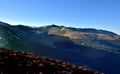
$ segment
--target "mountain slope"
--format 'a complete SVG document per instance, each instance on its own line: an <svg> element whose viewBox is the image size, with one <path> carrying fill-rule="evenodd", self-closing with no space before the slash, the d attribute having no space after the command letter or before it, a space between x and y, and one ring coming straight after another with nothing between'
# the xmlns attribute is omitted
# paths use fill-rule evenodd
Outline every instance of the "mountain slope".
<svg viewBox="0 0 120 74"><path fill-rule="evenodd" d="M29 49L29 44L30 44L37 47L36 44L42 45L41 46L41 48L45 49L49 49L44 47L58 48L54 45L57 43L66 41L70 41L78 45L80 45L90 47L97 49L98 49L110 52L117 53L119 54L120 52L119 47L120 49L120 36L112 32L101 30L92 29L88 29L74 28L61 26L51 25L50 26L34 28L26 26L19 25L17 26L11 26L8 24L1 22L0 23L0 46L7 47L14 47L16 49L25 49L25 47ZM13 42L13 44L11 43L8 42ZM34 47L30 47L30 49L32 48Z"/></svg>
<svg viewBox="0 0 120 74"><path fill-rule="evenodd" d="M112 32L106 31L104 30L88 29L75 28L60 26L53 25L41 27L31 28L33 27L24 26L22 25L12 26L6 23L0 22L0 47L10 48L20 50L27 52L31 52L42 55L58 59L62 60L78 65L84 65L91 68L99 71L104 72L107 74L115 74L115 73L119 74L120 72L119 70L120 66L120 43L120 36ZM113 68L108 68L111 67Z"/></svg>
<svg viewBox="0 0 120 74"><path fill-rule="evenodd" d="M72 64L58 60L57 60L50 58L42 56L37 55L29 52L30 53L27 53L19 51L12 50L10 49L0 48L0 73L3 74L39 74L37 73L42 74L69 74L67 73L72 74L102 74L104 73L99 73L99 72L91 70L91 69L80 66L76 66Z"/></svg>
<svg viewBox="0 0 120 74"><path fill-rule="evenodd" d="M61 26L51 25L52 26L47 26L47 29L46 29L48 32L48 34L52 34L60 36L64 36L70 38L70 40L74 42L74 43L79 45L91 47L93 48L102 50L110 52L117 53L119 54L120 52L119 47L120 49L120 36L112 32L102 30L90 29L89 29L73 28Z"/></svg>

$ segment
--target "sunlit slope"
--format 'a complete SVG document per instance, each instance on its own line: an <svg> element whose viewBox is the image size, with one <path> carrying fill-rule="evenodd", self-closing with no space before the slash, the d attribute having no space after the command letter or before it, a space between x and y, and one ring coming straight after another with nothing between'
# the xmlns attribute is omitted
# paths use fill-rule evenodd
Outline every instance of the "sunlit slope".
<svg viewBox="0 0 120 74"><path fill-rule="evenodd" d="M120 53L120 36L112 32L107 31L103 30L89 29L74 28L61 26L52 25L47 27L48 33L48 34L52 34L62 36L67 37L76 44L84 46L86 46L102 50L115 53Z"/></svg>

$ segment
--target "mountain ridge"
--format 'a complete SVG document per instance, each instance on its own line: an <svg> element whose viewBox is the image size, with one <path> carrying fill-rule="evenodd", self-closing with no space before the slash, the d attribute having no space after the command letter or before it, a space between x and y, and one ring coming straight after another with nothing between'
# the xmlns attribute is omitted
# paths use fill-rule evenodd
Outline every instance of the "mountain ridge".
<svg viewBox="0 0 120 74"><path fill-rule="evenodd" d="M114 33L109 31L93 29L86 29L76 28L61 26L54 25L54 24L52 25L41 27L32 28L32 27L20 25L12 26L9 24L2 22L0 22L1 35L0 38L1 42L3 42L3 44L1 43L0 47L1 46L4 44L5 46L6 44L9 48L9 44L7 45L8 42L13 41L13 42L17 42L19 44L17 45L22 44L18 42L23 42L25 41L29 43L31 43L33 40L33 43L36 42L39 44L43 45L45 47L46 45L52 47L52 48L56 48L55 44L58 42L59 43L61 41L69 41L67 42L71 41L76 44L78 45L90 47L97 49L98 49L119 54L120 42L120 35ZM23 46L27 44L22 43ZM46 41L42 41L41 39L43 39ZM36 40L41 40L41 41L39 42ZM13 43L13 47L15 46ZM52 40L49 39L51 38ZM17 49L19 48L14 48ZM32 38L29 38L30 37ZM11 45L10 46L11 48Z"/></svg>
<svg viewBox="0 0 120 74"><path fill-rule="evenodd" d="M70 62L71 63L78 65L86 65L91 68L99 71L104 72L107 74L113 74L117 72L119 74L120 72L117 70L116 69L116 65L110 64L112 63L117 64L117 69L120 69L119 68L119 64L118 66L120 59L120 36L116 34L109 32L98 30L99 31L93 29L89 31L87 28L87 30L76 28L71 28L63 26L52 25L40 27L36 27L34 28L21 25L16 26L12 26L8 24L4 23L0 24L0 47L2 47L16 49L27 52L31 52L45 56ZM111 68L110 71L108 66L112 66L114 69ZM113 61L116 60L117 62ZM105 68L104 66L105 64Z"/></svg>
<svg viewBox="0 0 120 74"><path fill-rule="evenodd" d="M67 27L62 25L60 26L53 24L51 25L45 26L48 27L61 27L70 29L79 31L84 32L89 32L89 30L92 34L92 32L95 33L101 33L106 34L117 35L119 35L115 33L110 31L100 29L90 28L81 28L71 27Z"/></svg>

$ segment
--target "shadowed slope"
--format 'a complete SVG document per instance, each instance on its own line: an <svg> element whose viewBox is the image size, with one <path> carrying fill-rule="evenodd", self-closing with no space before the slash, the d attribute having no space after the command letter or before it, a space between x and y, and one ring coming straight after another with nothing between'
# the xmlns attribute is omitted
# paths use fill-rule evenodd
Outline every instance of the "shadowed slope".
<svg viewBox="0 0 120 74"><path fill-rule="evenodd" d="M5 73L10 74L34 74L32 73L37 74L103 74L96 71L94 71L88 68L86 68L82 66L76 66L74 65L63 61L57 60L43 56L40 56L29 52L27 53L28 52L23 52L15 50L10 49L0 48L0 73L7 74Z"/></svg>

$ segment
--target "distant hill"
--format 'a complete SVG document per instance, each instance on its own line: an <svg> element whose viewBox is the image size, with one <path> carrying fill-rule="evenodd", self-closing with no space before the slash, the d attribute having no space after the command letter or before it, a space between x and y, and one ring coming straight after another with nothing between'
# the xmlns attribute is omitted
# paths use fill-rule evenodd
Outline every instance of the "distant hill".
<svg viewBox="0 0 120 74"><path fill-rule="evenodd" d="M19 49L30 49L34 48L34 46L38 48L48 49L50 48L55 49L61 49L56 46L56 44L66 41L71 42L72 42L77 45L85 46L90 47L97 49L102 50L119 54L120 52L119 50L120 46L120 36L112 32L103 30L100 30L88 28L82 29L84 28L75 28L62 26L52 25L41 27L31 28L33 27L24 26L22 25L12 26L6 23L2 22L0 22L0 45L1 47L5 47ZM33 46L29 46L30 43ZM39 46L39 47L37 46L38 44ZM14 43L9 43L12 42Z"/></svg>
<svg viewBox="0 0 120 74"><path fill-rule="evenodd" d="M116 53L118 53L119 55L120 51L119 53L120 45L120 35L118 35L112 32L103 30L100 30L88 28L81 29L83 28L75 28L62 26L50 25L51 26L47 26L46 29L48 33L48 34L52 35L50 34L61 36L67 37L76 44L84 46L91 47L97 49L106 51Z"/></svg>
<svg viewBox="0 0 120 74"><path fill-rule="evenodd" d="M107 74L115 74L115 73L119 74L120 72L119 70L120 66L120 35L114 33L109 31L103 30L94 29L90 28L78 28L68 27L62 26L52 25L37 27L30 27L22 25L19 25L13 26L9 24L2 22L0 22L0 47L10 48L19 50L27 52L31 52L45 56L53 58L62 60L78 65L84 65L86 66L102 72L104 72ZM113 68L110 68L111 67Z"/></svg>
<svg viewBox="0 0 120 74"><path fill-rule="evenodd" d="M104 74L96 71L94 71L88 68L86 68L82 66L77 66L63 61L57 60L43 56L40 56L29 52L25 53L27 52L23 52L15 50L10 49L0 48L0 73L3 74Z"/></svg>

